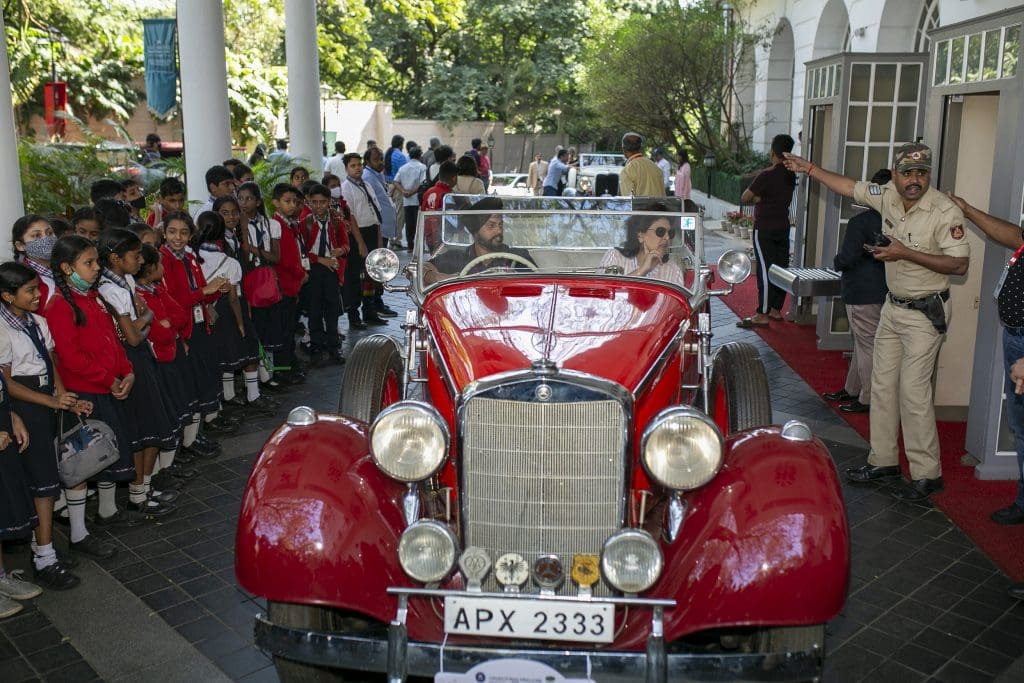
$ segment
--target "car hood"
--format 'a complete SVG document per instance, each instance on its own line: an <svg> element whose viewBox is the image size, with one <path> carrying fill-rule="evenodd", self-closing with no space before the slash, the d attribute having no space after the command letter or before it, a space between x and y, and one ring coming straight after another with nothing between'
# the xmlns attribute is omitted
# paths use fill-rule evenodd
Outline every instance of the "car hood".
<svg viewBox="0 0 1024 683"><path fill-rule="evenodd" d="M656 283L593 279L584 283L518 279L514 281L447 284L428 294L422 311L457 392L470 383L498 373L529 369L535 362L546 358L561 368L601 376L634 391L689 316L689 304L681 291Z"/></svg>

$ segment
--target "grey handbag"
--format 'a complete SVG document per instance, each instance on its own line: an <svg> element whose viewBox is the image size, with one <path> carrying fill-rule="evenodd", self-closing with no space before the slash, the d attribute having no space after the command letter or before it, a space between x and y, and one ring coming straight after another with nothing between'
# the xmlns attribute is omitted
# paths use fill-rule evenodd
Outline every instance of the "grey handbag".
<svg viewBox="0 0 1024 683"><path fill-rule="evenodd" d="M77 485L117 462L120 456L116 436L110 427L104 422L94 419L83 419L79 416L61 410L60 415L58 437L58 474L62 485L67 489ZM74 417L74 423L65 430L64 421L65 414Z"/></svg>

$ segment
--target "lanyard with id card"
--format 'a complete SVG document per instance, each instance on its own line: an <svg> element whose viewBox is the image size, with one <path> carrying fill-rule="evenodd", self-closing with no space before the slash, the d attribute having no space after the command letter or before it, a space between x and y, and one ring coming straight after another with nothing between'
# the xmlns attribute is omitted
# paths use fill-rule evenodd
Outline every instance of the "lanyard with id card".
<svg viewBox="0 0 1024 683"><path fill-rule="evenodd" d="M1010 270L1015 264L1024 251L1024 243L1013 254L1004 267L993 293L993 298L997 300L1007 278Z"/></svg>

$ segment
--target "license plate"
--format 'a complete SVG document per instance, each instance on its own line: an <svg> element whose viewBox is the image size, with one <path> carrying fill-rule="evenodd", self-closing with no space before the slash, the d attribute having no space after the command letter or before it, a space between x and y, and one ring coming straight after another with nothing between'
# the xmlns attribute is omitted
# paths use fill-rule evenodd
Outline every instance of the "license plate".
<svg viewBox="0 0 1024 683"><path fill-rule="evenodd" d="M567 601L447 596L445 600L445 632L451 634L528 639L610 643L614 634L614 606L607 603L592 603Z"/></svg>

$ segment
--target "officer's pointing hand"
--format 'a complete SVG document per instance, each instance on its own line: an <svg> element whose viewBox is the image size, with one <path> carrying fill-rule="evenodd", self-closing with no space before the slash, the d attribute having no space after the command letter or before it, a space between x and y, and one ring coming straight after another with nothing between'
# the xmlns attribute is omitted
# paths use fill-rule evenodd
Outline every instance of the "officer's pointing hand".
<svg viewBox="0 0 1024 683"><path fill-rule="evenodd" d="M901 260L906 256L908 250L904 244L895 238L890 238L890 244L886 246L876 246L873 251L874 258L879 261L890 262Z"/></svg>
<svg viewBox="0 0 1024 683"><path fill-rule="evenodd" d="M783 153L784 160L783 163L786 169L795 173L805 173L810 169L811 163L802 158L789 153Z"/></svg>
<svg viewBox="0 0 1024 683"><path fill-rule="evenodd" d="M965 200L951 192L947 191L946 194L949 199L963 212L967 212L969 205Z"/></svg>

